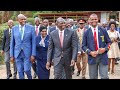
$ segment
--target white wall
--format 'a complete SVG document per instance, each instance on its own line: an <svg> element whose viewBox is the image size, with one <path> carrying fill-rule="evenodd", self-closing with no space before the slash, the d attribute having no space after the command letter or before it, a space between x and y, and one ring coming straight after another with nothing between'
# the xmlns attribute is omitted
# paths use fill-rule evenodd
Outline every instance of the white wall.
<svg viewBox="0 0 120 90"><path fill-rule="evenodd" d="M100 19L101 22L99 23L107 22L107 17L108 19L107 15L108 16L106 12L101 12L101 21Z"/></svg>

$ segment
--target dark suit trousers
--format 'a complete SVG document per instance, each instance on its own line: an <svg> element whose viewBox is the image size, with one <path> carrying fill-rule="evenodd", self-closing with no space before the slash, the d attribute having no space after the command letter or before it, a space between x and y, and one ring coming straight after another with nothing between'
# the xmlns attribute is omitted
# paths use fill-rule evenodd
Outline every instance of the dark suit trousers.
<svg viewBox="0 0 120 90"><path fill-rule="evenodd" d="M58 79L63 79L63 69L64 67L66 78L67 79L72 79L71 69L70 64L68 64L64 58L61 58L60 62L55 66L54 67L54 73L55 77L53 78Z"/></svg>

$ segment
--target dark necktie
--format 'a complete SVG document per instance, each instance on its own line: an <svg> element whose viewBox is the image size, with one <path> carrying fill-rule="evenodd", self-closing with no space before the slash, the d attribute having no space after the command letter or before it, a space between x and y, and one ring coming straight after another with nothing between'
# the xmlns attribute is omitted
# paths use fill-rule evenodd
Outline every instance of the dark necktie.
<svg viewBox="0 0 120 90"><path fill-rule="evenodd" d="M11 28L9 31L10 39L11 37Z"/></svg>

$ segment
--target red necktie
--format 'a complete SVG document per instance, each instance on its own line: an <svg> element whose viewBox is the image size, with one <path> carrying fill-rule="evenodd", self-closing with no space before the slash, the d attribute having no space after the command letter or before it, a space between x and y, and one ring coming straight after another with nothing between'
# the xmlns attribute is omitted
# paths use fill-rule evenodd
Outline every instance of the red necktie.
<svg viewBox="0 0 120 90"><path fill-rule="evenodd" d="M98 46L97 39L96 29L94 27L94 38L95 48L96 52L98 50Z"/></svg>
<svg viewBox="0 0 120 90"><path fill-rule="evenodd" d="M38 35L38 26L36 26L36 35Z"/></svg>
<svg viewBox="0 0 120 90"><path fill-rule="evenodd" d="M63 46L63 39L62 32L60 32L60 41L61 49Z"/></svg>

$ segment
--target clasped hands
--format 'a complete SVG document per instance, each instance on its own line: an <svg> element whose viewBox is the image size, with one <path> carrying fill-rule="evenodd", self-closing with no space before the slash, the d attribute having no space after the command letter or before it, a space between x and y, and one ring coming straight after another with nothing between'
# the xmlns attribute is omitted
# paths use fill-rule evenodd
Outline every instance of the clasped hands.
<svg viewBox="0 0 120 90"><path fill-rule="evenodd" d="M95 57L99 54L103 54L105 52L105 48L99 48L98 51L91 51L90 54L92 57Z"/></svg>

